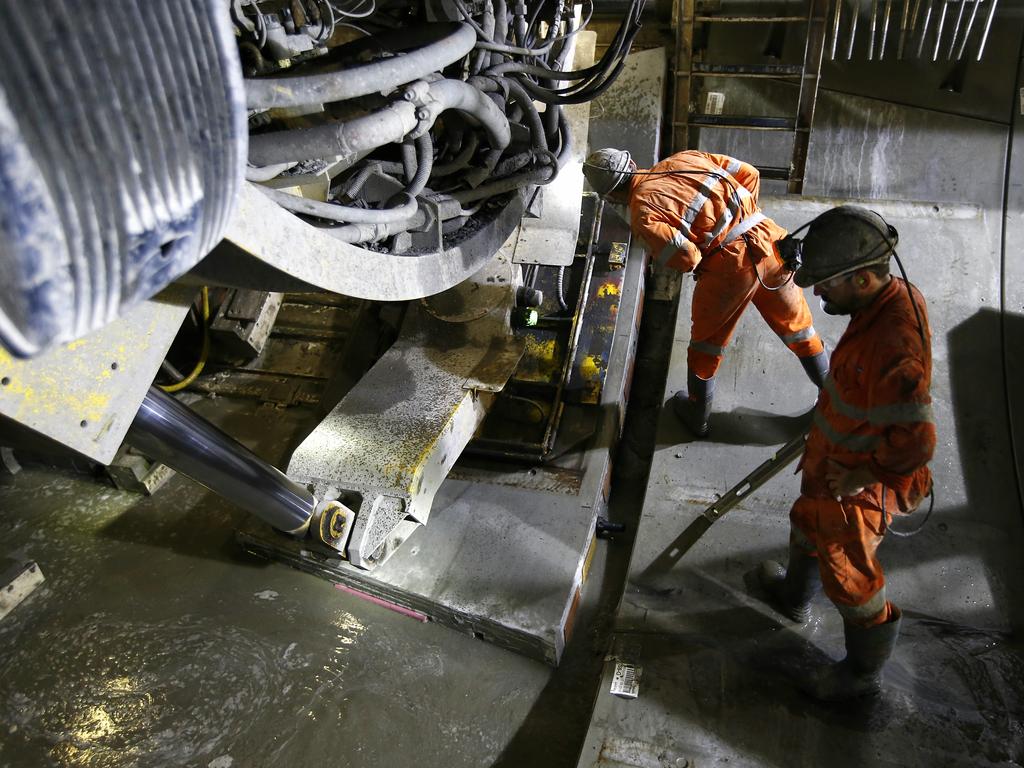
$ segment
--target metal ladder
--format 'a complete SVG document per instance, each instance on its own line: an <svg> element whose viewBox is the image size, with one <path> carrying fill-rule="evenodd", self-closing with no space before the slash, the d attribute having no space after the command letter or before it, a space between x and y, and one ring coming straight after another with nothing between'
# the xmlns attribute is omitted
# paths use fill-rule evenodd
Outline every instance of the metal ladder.
<svg viewBox="0 0 1024 768"><path fill-rule="evenodd" d="M674 152L691 148L692 128L735 129L767 131L785 131L793 134L793 148L789 167L757 167L763 179L787 180L789 193L802 194L810 133L817 99L826 32L829 0L807 0L806 15L714 15L697 11L697 0L680 0L675 5L675 56L673 113L671 145ZM802 65L771 64L763 65L742 65L695 60L694 51L695 26L705 24L772 24L775 30L784 31L786 25L803 25L807 33ZM787 116L728 116L691 112L691 103L698 90L695 86L696 81L707 77L789 80L799 82L799 92L795 114Z"/></svg>

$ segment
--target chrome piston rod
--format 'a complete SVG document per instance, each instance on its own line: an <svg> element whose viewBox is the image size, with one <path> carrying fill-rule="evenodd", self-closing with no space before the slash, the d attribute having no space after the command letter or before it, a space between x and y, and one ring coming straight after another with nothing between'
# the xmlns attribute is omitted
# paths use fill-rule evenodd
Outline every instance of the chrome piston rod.
<svg viewBox="0 0 1024 768"><path fill-rule="evenodd" d="M304 534L317 503L312 493L185 406L155 387L151 386L129 430L126 441L145 455L170 467L212 491L232 501L279 530L295 535Z"/></svg>

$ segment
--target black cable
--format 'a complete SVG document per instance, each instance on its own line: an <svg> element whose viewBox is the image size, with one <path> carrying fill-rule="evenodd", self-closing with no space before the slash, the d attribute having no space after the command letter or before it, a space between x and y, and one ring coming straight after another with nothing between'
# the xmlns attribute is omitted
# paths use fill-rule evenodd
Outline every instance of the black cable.
<svg viewBox="0 0 1024 768"><path fill-rule="evenodd" d="M935 502L934 484L932 484L929 493L930 502L929 507L922 522L915 528L909 531L902 532L892 528L886 517L886 486L882 485L882 501L881 505L882 521L885 530L898 537L904 538L908 538L917 534L925 527L933 511Z"/></svg>
<svg viewBox="0 0 1024 768"><path fill-rule="evenodd" d="M779 285L772 287L765 284L759 272L755 261L751 252L751 248L747 233L743 233L742 237L747 246L746 250L752 266L754 270L757 280L761 287L770 292L775 292L780 290L793 280L795 275L795 271L789 271L788 275Z"/></svg>
<svg viewBox="0 0 1024 768"><path fill-rule="evenodd" d="M926 338L923 320L909 281L907 274L901 261L893 246L892 254L896 261L900 270L915 316L918 326L918 330L924 347L928 347L928 342Z"/></svg>

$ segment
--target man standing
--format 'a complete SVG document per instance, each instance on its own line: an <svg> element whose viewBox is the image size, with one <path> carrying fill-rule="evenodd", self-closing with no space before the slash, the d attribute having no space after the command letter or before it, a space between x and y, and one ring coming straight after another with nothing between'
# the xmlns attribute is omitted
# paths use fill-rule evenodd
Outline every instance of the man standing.
<svg viewBox="0 0 1024 768"><path fill-rule="evenodd" d="M847 656L842 661L815 670L801 687L822 700L842 700L879 691L882 668L894 649L900 626L901 610L887 599L883 571L876 553L892 514L912 511L930 490L931 478L927 465L936 443L930 396L931 356L930 333L924 299L914 286L889 275L889 261L899 236L877 213L853 206L841 206L825 212L811 222L805 239L782 244L783 251L798 251L803 263L794 276L800 287L813 287L827 313L852 317L831 358L831 367L818 400L802 463L801 493L790 513L789 567L770 561L760 564L759 579L778 609L800 624L809 618L811 597L821 587L843 616Z"/></svg>
<svg viewBox="0 0 1024 768"><path fill-rule="evenodd" d="M728 342L746 306L752 302L772 329L799 359L812 382L820 387L829 364L821 340L813 328L811 315L802 292L792 282L773 246L786 232L758 210L759 173L753 166L730 157L695 151L680 152L646 170L637 168L627 151L608 148L590 154L584 165L584 174L597 194L613 202L628 204L632 232L643 240L658 267L694 273L696 284L691 307L692 331L687 355L688 387L673 396L673 411L697 437L707 436L716 373Z"/></svg>

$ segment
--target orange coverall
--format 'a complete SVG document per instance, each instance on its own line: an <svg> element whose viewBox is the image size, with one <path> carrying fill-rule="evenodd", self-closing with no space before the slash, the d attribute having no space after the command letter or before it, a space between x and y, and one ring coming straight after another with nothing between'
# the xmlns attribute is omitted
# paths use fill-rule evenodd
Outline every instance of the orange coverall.
<svg viewBox="0 0 1024 768"><path fill-rule="evenodd" d="M893 608L886 599L884 575L876 553L886 529L888 515L913 511L930 489L931 475L926 465L933 455L936 439L930 398L931 338L924 300L916 288L912 288L924 324L927 343L923 343L904 281L894 277L871 305L855 313L831 356L830 371L819 397L803 457L801 494L790 512L792 544L817 557L824 590L848 623L867 627L888 622ZM825 482L829 459L848 468L868 467L881 482L866 487L861 493L837 502Z"/></svg>
<svg viewBox="0 0 1024 768"><path fill-rule="evenodd" d="M759 173L753 166L727 156L686 150L657 163L647 172L632 176L629 198L631 228L644 242L657 264L684 272L694 271L697 279L691 311L692 330L688 354L689 369L702 379L712 379L722 361L724 350L746 306L752 302L775 333L799 357L811 357L823 351L823 343L815 331L804 294L791 280L779 290L771 291L761 286L778 287L788 276L772 244L787 232L758 211ZM683 174L664 174L668 171L687 171Z"/></svg>

